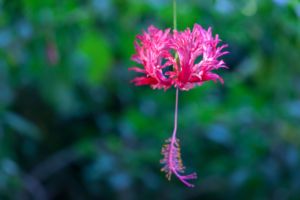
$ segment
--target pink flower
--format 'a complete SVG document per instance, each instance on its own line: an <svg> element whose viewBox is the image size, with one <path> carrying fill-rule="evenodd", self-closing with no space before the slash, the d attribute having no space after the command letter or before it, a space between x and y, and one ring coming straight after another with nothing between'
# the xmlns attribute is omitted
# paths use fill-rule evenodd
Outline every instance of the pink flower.
<svg viewBox="0 0 300 200"><path fill-rule="evenodd" d="M170 46L171 42L170 29L164 31L160 30L153 26L148 27L148 32L145 32L141 35L137 35L135 43L135 47L136 53L132 56L132 60L138 63L143 65L144 69L136 67L128 68L131 70L145 74L132 80L137 86L144 85L150 85L154 89L158 88L158 89L162 88L167 89L172 86L172 81L164 75L163 69L173 64L168 60L172 56L170 52Z"/></svg>
<svg viewBox="0 0 300 200"><path fill-rule="evenodd" d="M135 45L136 54L132 55L132 60L142 65L144 68L134 67L128 69L144 74L131 80L136 86L145 85L150 85L154 90L155 88L167 90L173 85L176 89L175 113L174 118L174 128L172 137L168 139L162 149L163 159L160 161L163 166L162 171L166 173L167 180L170 180L173 174L188 187L194 187L189 181L197 178L196 172L187 175L183 175L185 168L182 162L179 141L176 136L177 130L178 102L178 96L179 90L188 90L198 85L202 85L206 81L212 80L216 82L218 80L223 84L223 79L212 71L221 68L226 68L224 61L219 58L226 53L223 49L228 45L217 46L220 40L217 34L214 38L211 32L211 27L206 30L199 25L195 24L192 31L188 28L182 32L174 30L172 35L169 28L163 31L151 26L141 35L137 35Z"/></svg>
<svg viewBox="0 0 300 200"><path fill-rule="evenodd" d="M142 65L145 68L134 67L128 69L145 74L132 80L137 85L149 85L155 89L167 89L174 85L174 87L184 90L188 90L198 85L202 85L203 82L211 80L215 81L219 80L222 84L224 79L211 71L221 68L226 68L224 61L219 59L220 57L228 52L222 50L228 45L217 46L220 41L218 34L213 38L210 27L207 31L197 24L195 24L192 31L189 28L182 32L174 30L173 34L170 34L170 29L163 31L151 26L148 28L148 32L144 32L143 34L136 37L135 45L136 53L131 57L134 61Z"/></svg>
<svg viewBox="0 0 300 200"><path fill-rule="evenodd" d="M220 47L216 47L220 41L218 35L213 38L210 27L207 31L197 24L195 24L192 33L189 28L182 32L174 31L171 47L178 55L179 63L177 59L173 59L174 70L169 72L168 73L173 81L174 79L174 86L182 90L188 90L192 88L197 85L201 85L205 81L211 80L215 81L218 80L223 84L223 79L218 75L211 71L220 68L226 68L223 61L217 59L228 52L221 52L227 45L223 45Z"/></svg>

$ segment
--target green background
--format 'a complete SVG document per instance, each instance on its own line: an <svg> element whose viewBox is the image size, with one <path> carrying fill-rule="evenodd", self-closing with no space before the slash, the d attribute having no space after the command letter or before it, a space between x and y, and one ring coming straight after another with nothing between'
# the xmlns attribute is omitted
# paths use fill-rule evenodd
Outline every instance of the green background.
<svg viewBox="0 0 300 200"><path fill-rule="evenodd" d="M148 87L136 87L129 81L138 74L126 70L136 64L129 59L134 52L133 42L136 36L152 24L162 29L172 27L172 1L161 0L0 0L0 199L136 199L272 199L276 200L299 199L300 195L300 6L299 0L216 0L212 1L178 0L178 29L183 30L197 22L207 29L211 25L214 34L219 34L223 42L229 45L227 49L230 53L223 57L230 69L217 71L225 80L225 85L208 82L187 92L181 92L179 100L179 126L178 133L182 146L182 157L188 172L196 171L198 176L193 189L187 188L174 177L169 183L160 169L161 147L172 131L175 90L153 90Z"/></svg>

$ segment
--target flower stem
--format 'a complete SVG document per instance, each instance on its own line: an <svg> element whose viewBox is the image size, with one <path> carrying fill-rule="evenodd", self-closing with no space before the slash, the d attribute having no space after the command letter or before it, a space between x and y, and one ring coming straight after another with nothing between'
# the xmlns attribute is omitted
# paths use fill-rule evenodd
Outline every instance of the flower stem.
<svg viewBox="0 0 300 200"><path fill-rule="evenodd" d="M176 138L177 126L178 110L178 101L179 91L178 87L176 87L176 91L175 106L174 123L174 127L172 136L172 140L175 140ZM173 29L176 30L177 28L177 15L176 0L173 0ZM175 60L177 60L177 53L175 56Z"/></svg>
<svg viewBox="0 0 300 200"><path fill-rule="evenodd" d="M176 4L176 0L173 0L173 29L176 30L177 28L177 19Z"/></svg>
<svg viewBox="0 0 300 200"><path fill-rule="evenodd" d="M174 122L174 127L172 136L172 140L176 140L177 125L178 111L178 102L179 90L177 86L176 90L175 105ZM177 15L176 0L173 0L173 29L176 30L177 28ZM177 61L177 55L176 53L175 58Z"/></svg>
<svg viewBox="0 0 300 200"><path fill-rule="evenodd" d="M178 111L178 102L179 90L177 86L176 90L175 105L174 121L174 127L172 136L172 140L176 141L175 140L176 138L177 127Z"/></svg>

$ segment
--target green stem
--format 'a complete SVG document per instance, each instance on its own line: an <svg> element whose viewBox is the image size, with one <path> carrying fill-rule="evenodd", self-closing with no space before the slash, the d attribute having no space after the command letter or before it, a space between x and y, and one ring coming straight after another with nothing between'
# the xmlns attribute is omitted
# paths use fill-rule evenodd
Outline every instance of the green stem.
<svg viewBox="0 0 300 200"><path fill-rule="evenodd" d="M176 30L177 28L177 19L176 4L176 0L173 0L173 29Z"/></svg>
<svg viewBox="0 0 300 200"><path fill-rule="evenodd" d="M173 0L173 30L177 30L177 9L176 0ZM178 58L178 54L176 52L175 57L176 62Z"/></svg>

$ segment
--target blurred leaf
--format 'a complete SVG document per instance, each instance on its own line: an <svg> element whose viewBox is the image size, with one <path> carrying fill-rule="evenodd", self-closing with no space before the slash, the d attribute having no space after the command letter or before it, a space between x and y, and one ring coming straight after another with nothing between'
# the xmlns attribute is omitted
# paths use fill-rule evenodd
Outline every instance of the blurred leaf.
<svg viewBox="0 0 300 200"><path fill-rule="evenodd" d="M76 144L75 145L75 149L81 154L87 157L91 157L99 153L99 151L96 145L95 140L95 139L86 138L81 140Z"/></svg>
<svg viewBox="0 0 300 200"><path fill-rule="evenodd" d="M32 123L21 116L15 113L10 112L6 112L4 116L5 121L8 126L17 132L24 135L29 137L33 139L39 139L40 135L39 134L39 129Z"/></svg>
<svg viewBox="0 0 300 200"><path fill-rule="evenodd" d="M107 41L101 34L96 32L97 31L89 31L83 35L81 40L79 44L79 51L82 52L86 59L87 65L87 75L88 79L91 84L99 84L101 80L105 78L107 73L111 66L112 62L112 55L109 43Z"/></svg>

